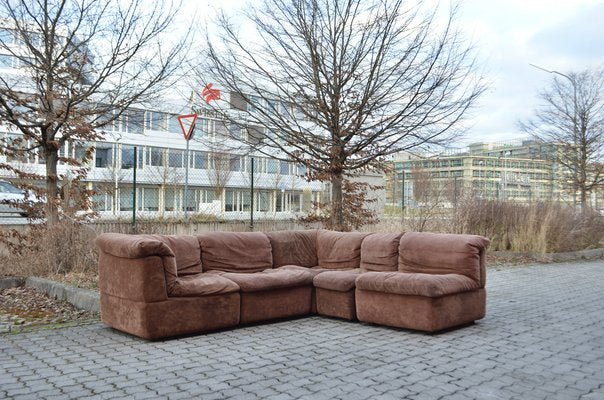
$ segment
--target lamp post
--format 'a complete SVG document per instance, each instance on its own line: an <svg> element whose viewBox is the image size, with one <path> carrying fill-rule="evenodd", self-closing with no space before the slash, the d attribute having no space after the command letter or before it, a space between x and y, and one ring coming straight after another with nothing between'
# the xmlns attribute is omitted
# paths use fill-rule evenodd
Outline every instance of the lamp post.
<svg viewBox="0 0 604 400"><path fill-rule="evenodd" d="M577 140L577 89L575 80L568 75L555 70L550 70L530 63L528 64L532 66L545 72L558 75L568 79L571 84L573 88L573 138L575 144ZM576 205L576 193L577 189L576 184L577 178L576 174L578 173L574 169L573 184L573 207L577 206Z"/></svg>

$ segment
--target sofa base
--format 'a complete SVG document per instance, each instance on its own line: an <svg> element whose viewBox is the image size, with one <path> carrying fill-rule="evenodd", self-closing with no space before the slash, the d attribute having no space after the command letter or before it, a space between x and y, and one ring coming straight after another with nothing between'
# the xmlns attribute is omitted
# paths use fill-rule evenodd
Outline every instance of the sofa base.
<svg viewBox="0 0 604 400"><path fill-rule="evenodd" d="M317 312L321 315L336 317L351 320L356 320L355 292L354 289L345 292L337 291L321 288L316 288L316 300Z"/></svg>
<svg viewBox="0 0 604 400"><path fill-rule="evenodd" d="M296 316L307 315L311 313L312 293L312 286L302 286L304 287L285 288L266 291L250 292L241 292L240 323L250 323L262 321Z"/></svg>
<svg viewBox="0 0 604 400"><path fill-rule="evenodd" d="M430 332L435 332L467 324L485 317L486 293L484 289L454 294L436 298L369 291L356 288L356 307L357 317L360 321L401 328Z"/></svg>
<svg viewBox="0 0 604 400"><path fill-rule="evenodd" d="M101 320L106 324L118 330L147 339L155 339L221 329L238 325L240 313L240 293L233 293L200 297L189 297L169 298L168 300L148 303L129 300L101 293L100 299L101 313Z"/></svg>

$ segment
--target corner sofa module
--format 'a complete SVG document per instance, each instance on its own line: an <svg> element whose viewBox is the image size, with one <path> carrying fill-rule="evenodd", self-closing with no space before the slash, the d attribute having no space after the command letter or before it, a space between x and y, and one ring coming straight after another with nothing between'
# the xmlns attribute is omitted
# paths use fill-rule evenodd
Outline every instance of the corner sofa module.
<svg viewBox="0 0 604 400"><path fill-rule="evenodd" d="M358 277L356 281L356 306L358 319L365 322L424 331L434 332L466 324L484 317L486 301L485 284L485 249L489 239L478 236L407 232L402 237L399 245L398 272L369 272Z"/></svg>
<svg viewBox="0 0 604 400"><path fill-rule="evenodd" d="M99 260L99 279L101 318L104 323L122 331L147 339L154 339L236 326L239 322L240 295L238 286L225 278L205 276L201 271L200 248L196 238L191 236L136 235L104 234L97 237L96 244L100 251Z"/></svg>

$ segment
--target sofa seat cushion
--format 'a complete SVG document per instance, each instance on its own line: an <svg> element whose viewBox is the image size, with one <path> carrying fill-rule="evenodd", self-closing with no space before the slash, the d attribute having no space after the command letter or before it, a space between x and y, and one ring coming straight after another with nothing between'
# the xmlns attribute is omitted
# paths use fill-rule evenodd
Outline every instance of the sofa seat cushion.
<svg viewBox="0 0 604 400"><path fill-rule="evenodd" d="M367 272L359 275L356 280L356 288L371 291L407 295L414 295L435 298L453 294L475 290L480 288L480 284L474 280L466 276L457 274L450 274L436 275L420 273L380 272Z"/></svg>
<svg viewBox="0 0 604 400"><path fill-rule="evenodd" d="M264 271L255 273L220 273L220 276L231 280L237 284L240 288L241 292L253 292L270 290L303 286L312 286L313 275L309 271L295 270L273 269L268 269Z"/></svg>
<svg viewBox="0 0 604 400"><path fill-rule="evenodd" d="M313 283L315 287L331 290L342 292L346 292L355 288L355 281L361 272L360 268L351 270L341 271L329 271L323 272L315 276L313 280Z"/></svg>
<svg viewBox="0 0 604 400"><path fill-rule="evenodd" d="M176 278L175 283L172 287L169 294L170 297L201 296L211 295L231 293L239 291L239 286L231 280L216 274L200 273L202 274L190 275Z"/></svg>
<svg viewBox="0 0 604 400"><path fill-rule="evenodd" d="M315 266L311 268L304 267L296 265L285 265L278 268L274 268L277 270L288 270L305 271L310 273L313 277L319 274L320 273L327 271L332 271L332 270L319 267L320 266Z"/></svg>

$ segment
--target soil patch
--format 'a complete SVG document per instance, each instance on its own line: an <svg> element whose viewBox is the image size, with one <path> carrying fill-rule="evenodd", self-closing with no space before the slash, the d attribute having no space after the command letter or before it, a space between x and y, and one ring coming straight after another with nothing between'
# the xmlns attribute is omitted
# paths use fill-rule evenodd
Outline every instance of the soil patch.
<svg viewBox="0 0 604 400"><path fill-rule="evenodd" d="M81 322L98 319L98 315L93 313L76 309L74 306L66 302L53 299L33 288L23 286L19 287L0 290L0 333L20 331L27 327L60 324L71 322Z"/></svg>

